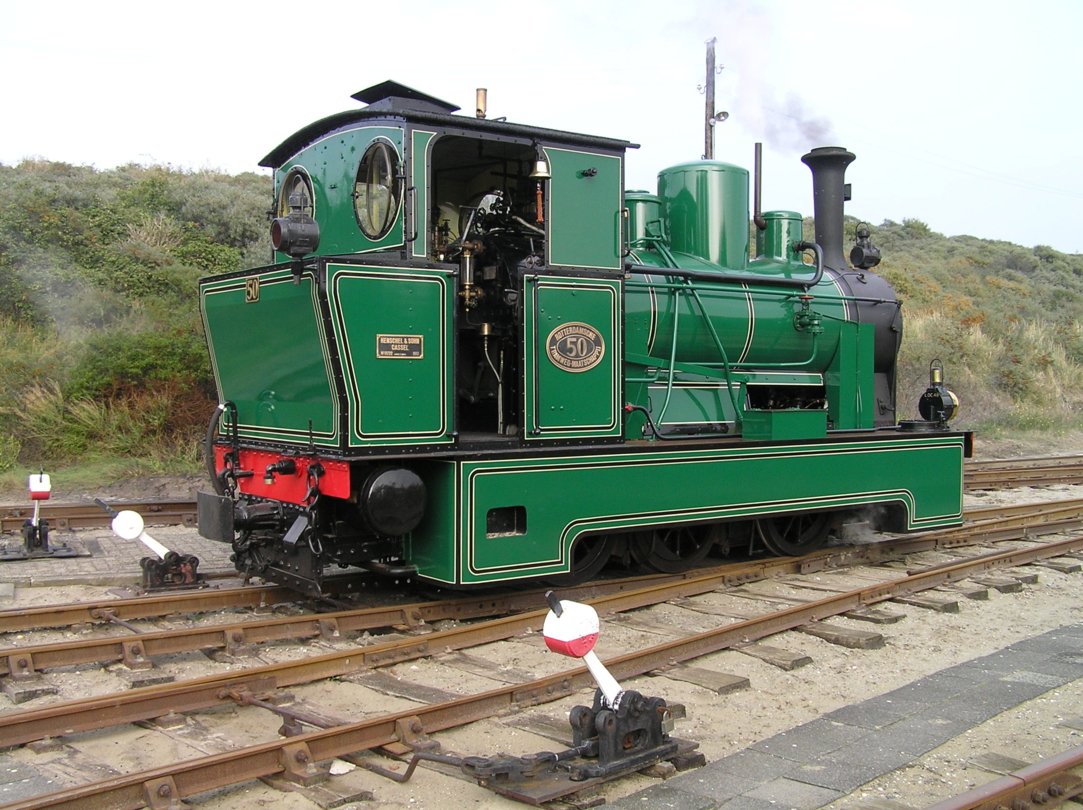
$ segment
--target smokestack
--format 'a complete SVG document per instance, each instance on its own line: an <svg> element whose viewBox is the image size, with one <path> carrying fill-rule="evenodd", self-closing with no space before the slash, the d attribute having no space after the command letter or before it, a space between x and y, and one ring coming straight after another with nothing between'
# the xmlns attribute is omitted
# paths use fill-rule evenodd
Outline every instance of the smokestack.
<svg viewBox="0 0 1083 810"><path fill-rule="evenodd" d="M850 186L844 182L846 168L855 158L854 154L841 147L817 147L800 158L812 171L813 177L815 240L823 248L825 266L841 271L848 267L843 252L843 202L850 200Z"/></svg>

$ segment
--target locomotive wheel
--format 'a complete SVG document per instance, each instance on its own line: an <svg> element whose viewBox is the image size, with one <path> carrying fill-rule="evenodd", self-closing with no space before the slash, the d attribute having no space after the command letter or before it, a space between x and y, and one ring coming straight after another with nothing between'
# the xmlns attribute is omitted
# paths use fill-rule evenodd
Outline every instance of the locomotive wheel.
<svg viewBox="0 0 1083 810"><path fill-rule="evenodd" d="M831 525L831 517L829 513L811 513L779 516L756 521L757 533L767 549L774 554L782 556L797 556L817 550L825 545Z"/></svg>
<svg viewBox="0 0 1083 810"><path fill-rule="evenodd" d="M616 548L618 540L615 534L594 534L581 537L575 542L571 552L571 567L569 573L546 578L550 582L557 585L571 585L585 582L597 576L609 560Z"/></svg>
<svg viewBox="0 0 1083 810"><path fill-rule="evenodd" d="M717 536L717 526L675 526L637 533L632 539L632 553L640 564L662 573L678 573L692 567L705 558L715 543Z"/></svg>

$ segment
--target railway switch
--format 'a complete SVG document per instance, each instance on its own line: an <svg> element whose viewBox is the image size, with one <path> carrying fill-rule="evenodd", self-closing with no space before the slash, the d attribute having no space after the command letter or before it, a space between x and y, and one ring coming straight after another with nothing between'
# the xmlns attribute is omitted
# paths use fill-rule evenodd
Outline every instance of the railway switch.
<svg viewBox="0 0 1083 810"><path fill-rule="evenodd" d="M199 561L197 557L172 551L146 533L144 520L140 514L132 510L117 511L100 499L94 499L96 503L112 517L111 527L115 535L125 540L138 540L148 547L157 557L143 557L140 561L142 572L142 588L146 591L156 591L206 586L205 578L197 572Z"/></svg>
<svg viewBox="0 0 1083 810"><path fill-rule="evenodd" d="M698 744L670 736L672 717L664 698L644 696L633 690L623 690L593 651L601 628L596 610L589 605L561 600L551 591L545 595L551 609L543 623L543 634L547 647L554 652L583 660L598 684L592 707L576 706L569 712L573 746L561 751L545 751L519 756L507 754L459 757L416 749L405 774L399 774L366 761L359 762L363 767L398 782L407 782L419 763L428 761L459 766L462 773L494 792L536 806L559 799L669 760L679 771L706 764L704 756L696 751Z"/></svg>
<svg viewBox="0 0 1083 810"><path fill-rule="evenodd" d="M0 561L35 559L50 557L66 557L83 556L80 552L64 543L50 547L49 538L50 525L48 520L42 517L41 510L42 502L50 498L52 489L50 476L42 470L38 474L30 474L28 483L29 497L33 504L33 516L26 519L21 528L23 547L19 549L10 549L0 544Z"/></svg>
<svg viewBox="0 0 1083 810"><path fill-rule="evenodd" d="M569 778L575 782L595 778L607 778L648 767L677 754L679 744L669 736L673 720L663 698L642 696L639 692L623 690L593 650L599 636L600 624L597 612L590 605L558 599L554 592L550 591L545 595L550 607L543 626L543 634L548 648L554 652L582 659L598 685L592 707L575 706L570 713L574 749L580 752L583 762L570 763L568 767Z"/></svg>
<svg viewBox="0 0 1083 810"><path fill-rule="evenodd" d="M22 532L27 556L41 556L49 553L48 537L49 529L48 521L42 519L40 514L41 502L48 499L51 494L51 479L43 470L38 474L29 476L29 496L33 503L34 509L33 517L24 524Z"/></svg>

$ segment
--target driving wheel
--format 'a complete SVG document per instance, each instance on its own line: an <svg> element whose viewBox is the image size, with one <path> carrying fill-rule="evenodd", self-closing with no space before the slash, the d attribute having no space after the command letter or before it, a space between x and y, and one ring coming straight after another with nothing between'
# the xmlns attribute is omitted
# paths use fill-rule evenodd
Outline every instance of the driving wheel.
<svg viewBox="0 0 1083 810"><path fill-rule="evenodd" d="M831 526L831 514L822 512L801 514L785 515L761 519L756 522L757 532L765 547L772 553L782 556L797 556L817 550L825 545Z"/></svg>

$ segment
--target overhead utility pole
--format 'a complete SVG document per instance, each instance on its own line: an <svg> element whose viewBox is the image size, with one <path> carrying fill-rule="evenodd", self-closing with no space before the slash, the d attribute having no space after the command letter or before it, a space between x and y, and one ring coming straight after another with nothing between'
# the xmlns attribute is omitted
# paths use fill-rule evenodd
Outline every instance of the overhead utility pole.
<svg viewBox="0 0 1083 810"><path fill-rule="evenodd" d="M715 110L715 76L722 68L716 68L715 48L716 38L712 38L707 41L706 72L706 81L703 87L706 96L705 109L705 140L704 159L712 160L714 156L714 128L716 124L726 120L729 116L728 112Z"/></svg>

